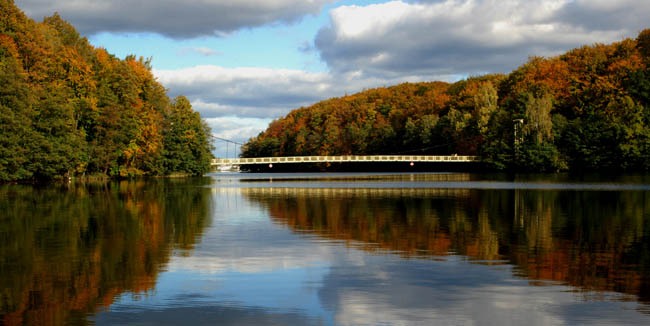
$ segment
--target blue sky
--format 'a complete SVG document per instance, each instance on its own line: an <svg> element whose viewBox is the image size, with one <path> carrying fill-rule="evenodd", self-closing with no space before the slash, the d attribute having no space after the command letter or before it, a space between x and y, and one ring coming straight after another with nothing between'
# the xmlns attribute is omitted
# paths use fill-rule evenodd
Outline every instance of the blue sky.
<svg viewBox="0 0 650 326"><path fill-rule="evenodd" d="M382 1L290 0L139 0L14 0L26 14L37 20L56 12L75 26L95 46L102 47L121 58L129 54L152 58L153 72L168 90L171 97L181 94L186 95L212 128L216 136L242 142L264 130L268 123L301 106L306 106L322 100L371 88L410 82L438 80L455 81L469 75L509 72L525 62L529 56L553 56L582 45L612 42L637 35L639 31L649 27L650 0L404 0ZM225 156L225 145L217 143L217 156Z"/></svg>
<svg viewBox="0 0 650 326"><path fill-rule="evenodd" d="M206 36L178 40L154 33L122 33L102 32L93 34L88 37L93 45L104 47L112 53L122 58L130 54L146 57L153 57L153 66L158 69L177 69L199 65L217 65L230 68L245 67L263 67L285 69L295 69L313 72L326 72L328 69L326 64L320 60L318 53L313 48L313 40L320 28L329 24L329 10L342 6L361 6L373 3L384 3L388 1L353 1L347 0L325 4L320 12L303 16L296 22L288 24L280 23L272 23L267 25L242 29L224 37ZM214 51L200 51L200 49Z"/></svg>
<svg viewBox="0 0 650 326"><path fill-rule="evenodd" d="M327 70L326 65L320 61L315 51L300 51L310 46L318 29L326 23L327 16L324 10L319 16L306 15L300 22L290 25L278 24L241 30L228 37L203 36L198 38L177 40L153 33L111 33L105 32L91 36L89 39L93 45L102 45L114 54L120 57L124 57L129 54L135 54L147 57L154 57L153 66L158 69L177 69L197 65L217 65L230 68L243 67L262 67L306 70L314 72L322 72ZM208 49L214 53L201 53L198 49Z"/></svg>

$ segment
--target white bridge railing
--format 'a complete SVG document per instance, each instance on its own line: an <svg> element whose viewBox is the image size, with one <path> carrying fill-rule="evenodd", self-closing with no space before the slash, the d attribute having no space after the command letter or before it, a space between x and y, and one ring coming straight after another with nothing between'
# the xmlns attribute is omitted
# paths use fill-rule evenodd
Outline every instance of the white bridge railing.
<svg viewBox="0 0 650 326"><path fill-rule="evenodd" d="M253 164L297 163L317 163L340 162L460 162L475 162L479 161L478 156L456 156L458 155L444 156L416 155L349 155L345 156L304 156L282 157L237 158L229 159L213 159L211 164L215 166Z"/></svg>

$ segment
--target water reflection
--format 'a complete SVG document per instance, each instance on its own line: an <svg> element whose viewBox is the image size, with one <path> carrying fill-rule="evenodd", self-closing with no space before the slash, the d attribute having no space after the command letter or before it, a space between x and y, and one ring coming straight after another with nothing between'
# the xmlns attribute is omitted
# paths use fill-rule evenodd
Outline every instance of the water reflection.
<svg viewBox="0 0 650 326"><path fill-rule="evenodd" d="M87 324L87 316L101 307L108 307L117 296L125 292L147 294L153 289L157 278L168 261L172 250L188 253L195 245L209 221L208 217L211 207L209 189L203 187L210 179L131 181L91 184L75 184L65 187L42 187L9 185L0 187L0 290L0 324L9 325L31 324L42 325Z"/></svg>
<svg viewBox="0 0 650 326"><path fill-rule="evenodd" d="M613 291L636 296L640 302L650 304L650 191L571 191L520 189L498 190L456 189L385 189L265 187L261 188L244 188L240 190L246 198L265 207L275 222L289 227L299 234L313 234L322 238L345 242L350 246L374 252L392 252L408 258L445 259L451 255L459 255L477 263L486 264L512 264L516 275L530 279L532 284L541 284L545 281L561 282L575 287L577 291L592 295L594 291L602 292Z"/></svg>
<svg viewBox="0 0 650 326"><path fill-rule="evenodd" d="M163 324L278 325L467 324L648 324L648 305L650 194L645 181L631 185L618 181L616 192L600 181L568 182L533 178L516 182L499 179L495 183L476 175L381 175L316 178L312 176L258 176L244 175L212 179L140 181L54 188L6 186L0 188L0 324Z"/></svg>

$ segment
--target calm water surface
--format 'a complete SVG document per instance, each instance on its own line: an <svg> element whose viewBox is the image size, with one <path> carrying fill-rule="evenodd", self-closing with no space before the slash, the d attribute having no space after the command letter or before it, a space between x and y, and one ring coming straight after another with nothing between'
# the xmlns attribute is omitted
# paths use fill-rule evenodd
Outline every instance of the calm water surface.
<svg viewBox="0 0 650 326"><path fill-rule="evenodd" d="M0 325L61 325L65 324L132 325L439 325L498 325L650 324L650 176L589 177L440 174L216 174L202 178L40 186L0 185Z"/></svg>

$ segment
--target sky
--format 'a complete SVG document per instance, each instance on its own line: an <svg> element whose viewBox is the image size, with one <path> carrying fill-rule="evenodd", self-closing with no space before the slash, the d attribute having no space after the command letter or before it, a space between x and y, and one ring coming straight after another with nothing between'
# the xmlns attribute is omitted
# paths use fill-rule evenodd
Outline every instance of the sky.
<svg viewBox="0 0 650 326"><path fill-rule="evenodd" d="M211 127L215 136L241 143L265 130L269 123L302 106L372 88L411 82L439 80L453 82L470 76L491 73L508 73L527 61L529 56L554 56L579 46L619 41L627 37L635 37L642 30L650 27L650 0L399 0L393 1L329 0L14 0L27 15L39 21L57 11L96 47L103 47L120 58L130 54L152 59L153 73L167 89L170 96L185 95ZM215 154L219 157L234 157L239 148L217 140Z"/></svg>

